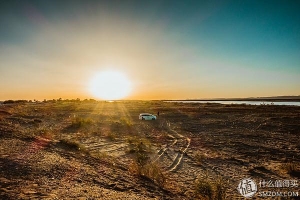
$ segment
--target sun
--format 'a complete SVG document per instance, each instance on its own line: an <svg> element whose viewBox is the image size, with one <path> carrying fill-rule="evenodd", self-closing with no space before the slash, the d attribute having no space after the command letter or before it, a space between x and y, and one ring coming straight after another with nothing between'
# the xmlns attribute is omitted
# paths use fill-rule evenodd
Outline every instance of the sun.
<svg viewBox="0 0 300 200"><path fill-rule="evenodd" d="M122 72L118 71L103 71L98 73L92 78L90 82L89 89L92 95L97 98L105 100L117 100L122 99L129 95L131 91L131 83L127 77Z"/></svg>

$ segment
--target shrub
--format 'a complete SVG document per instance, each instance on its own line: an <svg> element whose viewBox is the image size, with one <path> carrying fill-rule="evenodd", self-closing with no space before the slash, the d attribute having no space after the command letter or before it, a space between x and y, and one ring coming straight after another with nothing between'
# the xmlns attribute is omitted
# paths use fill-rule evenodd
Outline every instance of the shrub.
<svg viewBox="0 0 300 200"><path fill-rule="evenodd" d="M8 104L15 103L15 101L13 100L7 100L2 103L4 104Z"/></svg>
<svg viewBox="0 0 300 200"><path fill-rule="evenodd" d="M151 143L147 140L142 138L132 137L128 139L129 147L128 152L134 154L134 161L129 166L129 171L134 174L142 178L148 179L152 181L156 184L162 187L165 183L166 179L165 175L159 166L155 163L151 163L149 162L150 158L149 155L152 151L151 150Z"/></svg>
<svg viewBox="0 0 300 200"><path fill-rule="evenodd" d="M79 143L75 141L71 140L63 139L59 141L59 146L60 144L63 148L67 149L72 150L82 151L87 153L87 149Z"/></svg>
<svg viewBox="0 0 300 200"><path fill-rule="evenodd" d="M300 177L300 163L290 162L289 163L285 163L281 165L281 168L286 172L292 176Z"/></svg>
<svg viewBox="0 0 300 200"><path fill-rule="evenodd" d="M215 180L215 191L214 189L215 196L215 200L222 200L226 198L227 182L221 177L217 177Z"/></svg>
<svg viewBox="0 0 300 200"><path fill-rule="evenodd" d="M211 182L210 182L206 179L201 179L203 178L196 180L195 185L195 193L199 195L203 198L207 199L212 200L213 196L213 188Z"/></svg>
<svg viewBox="0 0 300 200"><path fill-rule="evenodd" d="M53 133L52 130L44 126L41 126L37 128L32 128L32 127L24 129L22 132L22 135L27 138L29 139L33 139L37 137L42 137L47 138L49 139L53 137Z"/></svg>
<svg viewBox="0 0 300 200"><path fill-rule="evenodd" d="M292 172L297 170L297 166L296 163L288 162L290 163L286 163L282 164L281 168L286 171L286 172L290 174Z"/></svg>
<svg viewBox="0 0 300 200"><path fill-rule="evenodd" d="M202 200L203 199L207 199L212 200L212 199L217 200L221 200L226 199L226 196L227 184L225 180L223 178L219 177L214 178L214 181L210 181L206 176L205 178L201 178L196 180L195 183L195 191L196 195L200 196Z"/></svg>
<svg viewBox="0 0 300 200"><path fill-rule="evenodd" d="M62 145L67 148L72 149L74 149L79 150L80 148L80 146L77 142L63 139L59 141L61 145Z"/></svg>
<svg viewBox="0 0 300 200"><path fill-rule="evenodd" d="M151 143L147 140L143 138L133 137L129 137L127 140L127 141L129 144L129 149L127 149L127 152L130 153L138 153L142 154L146 153L147 154L151 152Z"/></svg>
<svg viewBox="0 0 300 200"><path fill-rule="evenodd" d="M135 137L130 137L132 138L128 138L127 141L129 144L129 148L128 146L127 153L135 154L134 155L135 161L136 161L138 165L143 165L149 160L149 156L148 155L151 151L150 144L147 140Z"/></svg>
<svg viewBox="0 0 300 200"><path fill-rule="evenodd" d="M132 122L127 118L122 117L120 120L121 124L128 126L126 127L131 127L132 126Z"/></svg>
<svg viewBox="0 0 300 200"><path fill-rule="evenodd" d="M165 183L166 182L166 178L160 167L156 164L154 163L150 163L143 166L140 171L141 171L141 175L151 179L154 182L158 185L162 187Z"/></svg>
<svg viewBox="0 0 300 200"><path fill-rule="evenodd" d="M25 100L6 100L2 103L5 104L18 103L26 103L29 101Z"/></svg>
<svg viewBox="0 0 300 200"><path fill-rule="evenodd" d="M147 179L153 181L153 182L161 187L163 187L166 182L166 177L162 170L158 165L154 163L150 163L143 165L138 164L138 163L139 162L135 161L129 165L129 172L140 177L141 178Z"/></svg>
<svg viewBox="0 0 300 200"><path fill-rule="evenodd" d="M72 122L71 127L75 128L79 128L87 125L92 124L92 120L88 118L89 119L79 118L81 117L77 117L73 119Z"/></svg>

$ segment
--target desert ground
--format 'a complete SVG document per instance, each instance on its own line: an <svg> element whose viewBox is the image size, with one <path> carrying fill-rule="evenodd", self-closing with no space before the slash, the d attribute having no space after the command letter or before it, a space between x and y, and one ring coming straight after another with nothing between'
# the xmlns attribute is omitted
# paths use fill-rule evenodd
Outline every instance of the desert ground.
<svg viewBox="0 0 300 200"><path fill-rule="evenodd" d="M117 101L113 102L103 101L54 101L0 104L0 199L243 199L236 189L240 180L250 177L258 183L261 180L299 180L300 174L300 106L251 105L229 105L202 103L174 103L159 101ZM143 121L138 119L139 114L145 112L160 114L155 121ZM294 191L299 191L299 185Z"/></svg>

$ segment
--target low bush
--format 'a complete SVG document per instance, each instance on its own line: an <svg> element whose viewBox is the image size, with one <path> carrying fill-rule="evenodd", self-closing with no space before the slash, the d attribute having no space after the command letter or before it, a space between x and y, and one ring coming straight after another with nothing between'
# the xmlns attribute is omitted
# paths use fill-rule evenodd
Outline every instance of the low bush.
<svg viewBox="0 0 300 200"><path fill-rule="evenodd" d="M299 177L300 177L300 163L292 162L288 162L290 163L285 163L281 165L281 169L285 171L287 173L292 176Z"/></svg>
<svg viewBox="0 0 300 200"><path fill-rule="evenodd" d="M92 124L93 121L92 120L88 118L86 119L78 117L75 117L72 121L71 127L75 128L79 128L84 126Z"/></svg>
<svg viewBox="0 0 300 200"><path fill-rule="evenodd" d="M141 178L150 180L161 187L163 187L166 182L166 177L161 168L155 163L149 163L144 165L140 165L137 161L135 161L129 165L129 172L140 177Z"/></svg>
<svg viewBox="0 0 300 200"><path fill-rule="evenodd" d="M222 178L220 177L216 177L213 182L206 177L203 178L200 178L195 181L195 194L202 199L217 200L221 200L226 199L227 182Z"/></svg>
<svg viewBox="0 0 300 200"><path fill-rule="evenodd" d="M150 163L141 167L140 171L142 176L144 176L151 179L153 181L158 185L162 187L163 187L166 181L166 177L165 175L159 166L155 163Z"/></svg>
<svg viewBox="0 0 300 200"><path fill-rule="evenodd" d="M226 182L223 178L219 177L218 176L215 180L214 188L215 200L222 200L226 198L226 193L228 182Z"/></svg>
<svg viewBox="0 0 300 200"><path fill-rule="evenodd" d="M166 177L161 168L155 163L148 162L150 161L150 156L149 156L152 152L151 147L151 143L147 140L143 138L133 137L130 138L128 138L129 148L126 152L133 154L134 158L133 162L129 165L129 171L133 174L137 175L141 178L148 179L152 181L161 187L163 187L166 181Z"/></svg>
<svg viewBox="0 0 300 200"><path fill-rule="evenodd" d="M81 151L87 153L88 153L86 148L79 143L73 140L72 140L63 139L59 141L59 145L66 149L71 150Z"/></svg>
<svg viewBox="0 0 300 200"><path fill-rule="evenodd" d="M124 126L131 127L132 126L132 122L127 118L122 117L120 120L121 124L126 125Z"/></svg>
<svg viewBox="0 0 300 200"><path fill-rule="evenodd" d="M18 103L26 103L29 101L25 100L6 100L2 103L5 104Z"/></svg>
<svg viewBox="0 0 300 200"><path fill-rule="evenodd" d="M211 200L213 199L213 190L212 183L210 182L206 179L199 179L195 181L195 193L203 198Z"/></svg>
<svg viewBox="0 0 300 200"><path fill-rule="evenodd" d="M128 153L150 153L151 151L151 143L147 140L144 138L134 137L130 137L126 139L129 145L129 148L127 150Z"/></svg>

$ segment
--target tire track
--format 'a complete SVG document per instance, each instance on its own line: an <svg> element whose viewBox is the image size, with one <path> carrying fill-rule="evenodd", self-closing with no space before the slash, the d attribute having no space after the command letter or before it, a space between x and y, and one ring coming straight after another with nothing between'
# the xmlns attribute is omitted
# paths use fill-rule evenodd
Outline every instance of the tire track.
<svg viewBox="0 0 300 200"><path fill-rule="evenodd" d="M165 121L164 123L163 121L163 126L165 126L167 130L167 131L171 134L167 135L173 139L173 142L169 145L170 144L166 144L166 146L160 149L157 153L158 154L152 161L152 163L159 161L162 156L167 156L165 152L170 151L170 153L175 155L175 156L172 160L172 161L165 169L170 172L172 172L178 169L178 166L182 163L185 152L186 152L190 145L191 139L187 137L184 136L171 128L171 124L169 121ZM172 149L171 147L176 147L174 146L178 146L179 150ZM179 143L183 143L181 142L186 141L184 145ZM166 164L167 163L161 162L161 164L166 165ZM168 154L168 159L170 159L169 156Z"/></svg>
<svg viewBox="0 0 300 200"><path fill-rule="evenodd" d="M168 167L169 171L173 171L176 170L179 165L182 161L184 155L188 148L190 144L191 139L190 138L186 138L188 142L188 143L185 149L184 150L179 152L171 165Z"/></svg>

